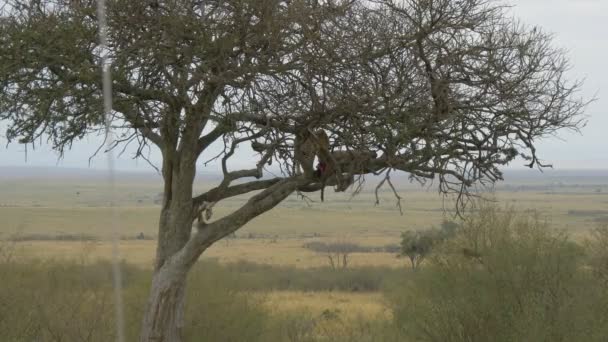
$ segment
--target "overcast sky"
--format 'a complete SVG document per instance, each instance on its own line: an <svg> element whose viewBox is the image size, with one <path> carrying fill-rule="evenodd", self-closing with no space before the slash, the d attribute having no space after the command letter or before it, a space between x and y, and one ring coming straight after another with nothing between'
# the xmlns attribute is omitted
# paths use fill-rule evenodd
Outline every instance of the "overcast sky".
<svg viewBox="0 0 608 342"><path fill-rule="evenodd" d="M582 95L588 98L596 97L599 99L590 105L586 113L588 117L588 125L582 130L582 134L562 132L559 139L553 138L548 139L539 144L539 153L544 160L553 164L556 169L600 168L608 170L608 113L608 41L608 0L511 0L515 6L512 10L514 16L520 18L525 24L541 26L546 31L554 33L557 46L567 49L572 65L572 69L569 75L570 79L586 79ZM95 138L88 138L74 145L72 150L66 153L62 160L57 160L57 154L44 145L35 151L28 151L26 163L23 146L15 144L6 146L6 141L3 137L4 125L0 124L0 166L53 166L85 168L89 166L88 158L97 147L100 141ZM133 161L126 155L116 160L116 168L121 169L133 169L150 170L149 166L143 161ZM102 154L92 161L91 168L107 168L107 158ZM250 160L249 153L241 153L237 166L246 166ZM519 168L523 165L523 161L516 161L510 167ZM158 153L152 153L151 158L158 161Z"/></svg>

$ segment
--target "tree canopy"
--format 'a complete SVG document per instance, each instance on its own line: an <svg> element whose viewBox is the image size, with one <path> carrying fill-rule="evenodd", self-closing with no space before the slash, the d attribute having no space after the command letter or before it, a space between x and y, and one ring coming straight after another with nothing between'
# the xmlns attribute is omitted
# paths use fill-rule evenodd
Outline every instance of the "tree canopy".
<svg viewBox="0 0 608 342"><path fill-rule="evenodd" d="M109 50L98 49L95 1L17 1L5 5L2 29L0 117L10 123L6 138L29 144L39 137L47 139L61 152L75 140L102 128L100 55L107 52L112 64L115 125L123 136L118 142L135 141L143 147L151 143L161 149L166 160L190 147L195 159L213 142L222 138L227 145L225 157L238 145L255 139L266 144L260 162L278 161L288 176L293 173L293 134L304 127L322 127L330 132L333 149L374 150L380 156L368 171L402 170L420 178L438 178L444 189L460 191L478 181L495 181L502 178L497 166L507 164L519 155L529 160L529 166L540 165L534 142L563 128L578 128L584 103L574 96L580 84L564 79L568 64L563 52L552 47L550 34L513 22L504 8L486 0L448 1L378 1L371 3L355 1L298 1L258 0L157 2L115 1L108 2Z"/></svg>

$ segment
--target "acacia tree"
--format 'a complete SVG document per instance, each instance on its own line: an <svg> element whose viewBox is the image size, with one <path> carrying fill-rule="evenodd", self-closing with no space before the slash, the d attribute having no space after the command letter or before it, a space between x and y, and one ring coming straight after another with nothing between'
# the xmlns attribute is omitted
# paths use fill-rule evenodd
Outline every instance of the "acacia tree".
<svg viewBox="0 0 608 342"><path fill-rule="evenodd" d="M432 230L418 231L412 231L408 230L402 233L401 238L401 256L407 256L411 262L411 267L414 271L418 269L423 260L430 254L433 247L440 241L439 236L439 232L431 229Z"/></svg>
<svg viewBox="0 0 608 342"><path fill-rule="evenodd" d="M95 2L91 0L5 0L0 23L0 118L7 124L7 139L28 145L43 138L62 154L76 140L103 130L101 67L102 52L111 61L113 106L112 126L119 135L115 146L135 142L140 158L147 147L161 150L164 187L154 275L141 332L141 341L180 341L187 272L208 247L273 207L292 194L318 191L324 185L299 173L294 160L294 136L306 130L324 129L330 136L331 150L364 150L377 154L353 175L343 175L348 180L370 173L388 175L392 171L405 171L414 179L436 179L442 193L457 193L460 207L472 185L492 183L503 178L498 168L520 155L529 161L529 167L541 166L535 148L536 140L564 128L577 129L585 103L575 96L581 84L564 79L568 64L563 52L552 47L550 36L535 28L529 28L512 21L503 8L489 0L322 1L308 0L108 1L108 49L99 48ZM217 157L224 177L217 186L201 194L192 193L198 159L212 157L216 145L225 146ZM210 209L226 198L251 193L250 199L241 207L223 218L213 219ZM229 165L237 149L251 146L260 156L250 169L234 170ZM264 177L265 164L273 162L281 168L279 177ZM325 185L335 185L341 177L332 177Z"/></svg>
<svg viewBox="0 0 608 342"><path fill-rule="evenodd" d="M417 231L407 230L401 234L400 252L399 256L407 256L409 259L413 270L417 270L422 262L426 259L436 246L453 237L454 237L459 226L457 222L445 220L441 224L439 228L433 228Z"/></svg>

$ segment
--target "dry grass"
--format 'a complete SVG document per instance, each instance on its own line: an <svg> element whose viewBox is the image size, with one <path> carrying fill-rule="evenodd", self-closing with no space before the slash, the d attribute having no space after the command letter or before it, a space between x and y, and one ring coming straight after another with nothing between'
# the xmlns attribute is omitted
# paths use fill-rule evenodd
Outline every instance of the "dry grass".
<svg viewBox="0 0 608 342"><path fill-rule="evenodd" d="M452 206L435 192L409 187L402 191L404 215L400 215L394 206L394 199L389 192L380 193L383 200L381 206L374 206L374 197L369 191L351 199L347 194L338 194L328 191L326 203L316 201L309 204L293 196L273 210L255 219L238 232L239 239L220 242L206 252L204 258L216 258L221 262L235 262L240 260L277 265L293 265L299 267L313 267L327 265L326 257L302 248L305 242L317 240L350 242L368 246L377 246L399 243L399 233L406 229L419 229L438 224L442 219L451 217L442 208ZM110 253L111 210L108 206L109 191L102 181L65 181L45 182L35 181L0 181L0 237L7 238L17 235L39 234L43 235L82 234L99 238L100 242L88 243L87 247L94 258L108 258ZM542 214L550 216L554 227L565 229L580 238L595 224L596 216L570 215L569 211L590 212L604 210L608 202L608 192L597 193L591 188L568 188L560 192L536 190L498 192L494 195L499 202L510 204L520 208L539 210ZM147 180L117 184L117 213L121 235L131 238L142 232L147 236L156 236L159 207L153 203L159 192L159 183ZM57 241L20 243L20 247L32 255L42 258L74 258L81 254L84 243ZM155 248L154 241L121 241L121 252L124 260L145 266L151 266ZM361 255L353 254L350 261L352 266L375 265L402 266L404 262L387 253L370 253ZM216 210L216 219L230 212L242 204L245 198L236 198L221 204ZM198 190L209 188L207 184L198 184Z"/></svg>
<svg viewBox="0 0 608 342"><path fill-rule="evenodd" d="M0 231L4 236L18 235L39 234L57 235L62 234L84 234L98 237L102 239L108 239L112 231L112 210L107 207L0 207L0 215L2 219ZM137 208L133 207L121 207L116 209L121 234L127 236L134 236L142 231L148 235L155 235L158 222L158 208L152 207Z"/></svg>
<svg viewBox="0 0 608 342"><path fill-rule="evenodd" d="M80 242L74 241L27 241L15 243L16 256L22 258L31 258L45 260L59 260L70 261L79 260L86 255L86 262L94 263L99 260L111 260L112 256L112 244L108 241ZM120 257L129 263L142 267L152 267L155 253L155 241L120 241Z"/></svg>
<svg viewBox="0 0 608 342"><path fill-rule="evenodd" d="M314 316L318 316L329 310L336 312L343 320L347 320L364 319L368 320L379 319L390 319L391 315L391 311L385 304L382 294L378 293L327 292L272 291L274 292L253 295L260 299L272 314L280 316L288 312L308 312Z"/></svg>
<svg viewBox="0 0 608 342"><path fill-rule="evenodd" d="M215 259L222 263L232 263L240 261L262 264L292 266L305 268L325 266L329 265L327 256L302 248L303 244L312 239L280 239L275 241L263 239L248 240L244 239L219 242L203 254L203 259ZM16 248L20 250L20 255L41 259L58 259L71 260L80 258L85 252L91 261L96 261L102 259L108 260L112 257L111 242L107 241L81 242L73 241L28 241L15 243ZM120 241L120 257L129 263L144 267L152 267L155 250L155 241ZM351 267L364 266L380 266L401 267L405 266L405 261L389 253L353 253L349 258Z"/></svg>

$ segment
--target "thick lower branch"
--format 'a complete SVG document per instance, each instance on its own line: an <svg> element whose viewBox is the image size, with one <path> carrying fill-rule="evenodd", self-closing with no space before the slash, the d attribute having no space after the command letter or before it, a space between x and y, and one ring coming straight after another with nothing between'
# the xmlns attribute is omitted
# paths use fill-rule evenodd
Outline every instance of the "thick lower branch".
<svg viewBox="0 0 608 342"><path fill-rule="evenodd" d="M204 202L216 202L228 198L248 193L252 191L267 189L282 180L282 178L274 178L267 180L262 180L245 183L232 186L225 188L222 192L220 187L213 188L205 193L198 196L193 199L194 206L198 206Z"/></svg>
<svg viewBox="0 0 608 342"><path fill-rule="evenodd" d="M212 223L206 225L198 230L189 240L182 250L174 256L175 262L182 264L189 265L193 264L201 254L205 250L217 241L237 230L254 218L265 212L270 210L280 203L297 189L300 184L301 180L290 178L292 179L282 179L262 192L254 196L241 208L229 215Z"/></svg>

